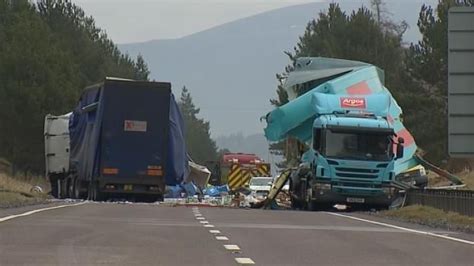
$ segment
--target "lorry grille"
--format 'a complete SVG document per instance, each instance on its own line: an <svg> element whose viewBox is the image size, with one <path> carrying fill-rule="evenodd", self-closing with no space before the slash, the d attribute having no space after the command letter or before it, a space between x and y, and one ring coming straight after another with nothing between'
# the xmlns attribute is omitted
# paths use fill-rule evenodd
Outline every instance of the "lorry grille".
<svg viewBox="0 0 474 266"><path fill-rule="evenodd" d="M338 177L351 178L353 178L374 179L378 177L379 170L377 169L372 169L354 168L350 168L336 167L336 174Z"/></svg>

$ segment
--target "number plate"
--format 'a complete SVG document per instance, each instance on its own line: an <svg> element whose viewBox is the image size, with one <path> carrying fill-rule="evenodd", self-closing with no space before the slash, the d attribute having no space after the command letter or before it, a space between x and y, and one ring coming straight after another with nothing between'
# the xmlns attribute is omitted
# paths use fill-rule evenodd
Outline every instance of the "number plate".
<svg viewBox="0 0 474 266"><path fill-rule="evenodd" d="M346 200L347 202L352 203L364 203L365 201L365 199L363 198L354 198L348 197Z"/></svg>
<svg viewBox="0 0 474 266"><path fill-rule="evenodd" d="M124 185L124 191L132 191L133 189L133 185Z"/></svg>

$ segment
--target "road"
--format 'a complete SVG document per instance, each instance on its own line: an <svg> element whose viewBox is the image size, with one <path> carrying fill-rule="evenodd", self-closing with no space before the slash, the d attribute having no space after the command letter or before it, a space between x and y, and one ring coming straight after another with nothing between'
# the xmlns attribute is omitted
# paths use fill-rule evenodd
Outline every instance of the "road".
<svg viewBox="0 0 474 266"><path fill-rule="evenodd" d="M257 265L474 265L474 245L438 237L419 234L400 229L320 212L274 211L196 207L167 207L150 204L85 203L81 205L44 211L0 222L0 265L212 265L238 265L236 259L243 263L253 262ZM473 235L451 234L455 237L473 240ZM230 245L238 250L227 250L224 245ZM418 230L431 230L417 226ZM0 217L7 215L3 210ZM441 235L448 233L436 232Z"/></svg>

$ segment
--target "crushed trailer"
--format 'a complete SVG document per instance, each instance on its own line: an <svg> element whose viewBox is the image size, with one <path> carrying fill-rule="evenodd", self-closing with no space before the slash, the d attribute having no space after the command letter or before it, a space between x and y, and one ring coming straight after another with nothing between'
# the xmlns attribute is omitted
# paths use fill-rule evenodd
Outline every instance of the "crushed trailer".
<svg viewBox="0 0 474 266"><path fill-rule="evenodd" d="M269 206L285 183L289 180L292 208L316 210L339 204L359 204L389 206L408 189L426 187L428 180L425 167L452 180L455 185L463 184L459 179L430 164L420 156L414 138L402 123L402 111L393 96L384 85L384 72L375 66L362 62L320 57L316 58L299 58L295 63L294 71L290 72L285 82L284 87L289 97L289 102L277 108L265 116L266 123L265 136L269 142L297 140L301 157L299 166L285 170L275 182L274 187L266 200L256 207Z"/></svg>

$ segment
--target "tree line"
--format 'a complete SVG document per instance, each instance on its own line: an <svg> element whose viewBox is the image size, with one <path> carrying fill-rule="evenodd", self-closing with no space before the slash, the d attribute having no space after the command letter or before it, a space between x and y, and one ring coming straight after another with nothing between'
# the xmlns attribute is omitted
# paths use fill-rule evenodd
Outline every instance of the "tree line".
<svg viewBox="0 0 474 266"><path fill-rule="evenodd" d="M0 158L4 158L10 162L14 169L26 172L41 173L44 169L43 121L46 114L62 114L72 111L82 91L85 87L99 82L108 76L148 81L150 72L144 59L140 55L134 60L130 56L123 54L103 30L96 25L94 19L69 0L39 0L35 2L26 0L0 0ZM209 123L196 117L199 111L192 103L190 94L185 89L181 98L181 106L187 129L186 138L191 149L191 154L198 162L215 158L217 149L209 134Z"/></svg>
<svg viewBox="0 0 474 266"><path fill-rule="evenodd" d="M10 161L15 169L39 173L44 169L43 143L43 121L46 114L62 114L70 111L74 107L83 88L100 81L107 76L113 76L144 80L148 79L149 71L141 55L136 61L120 52L116 45L110 40L105 32L96 26L93 18L86 15L81 8L66 0L40 0L35 3L27 0L0 0L0 156Z"/></svg>
<svg viewBox="0 0 474 266"><path fill-rule="evenodd" d="M405 45L402 38L408 26L406 22L396 23L391 20L389 13L382 0L371 0L371 8L362 7L348 14L342 10L337 3L330 4L328 10L319 14L316 19L311 20L293 50L285 52L289 56L290 63L281 74L276 74L280 84L277 89L277 98L270 100L272 104L278 106L288 102L288 96L283 88L283 80L293 68L295 59L299 57L330 57L361 61L373 64L385 70L385 85L396 98L404 113L404 124L414 136L418 146L427 152L426 157L436 163L440 163L447 159L447 122L448 38L447 34L448 22L448 9L453 6L474 6L474 0L440 0L436 8L425 4L421 6L417 25L422 37L419 42ZM296 163L296 144L291 142L283 142L272 144L271 148L275 154L285 154L286 160L281 166L290 165Z"/></svg>

